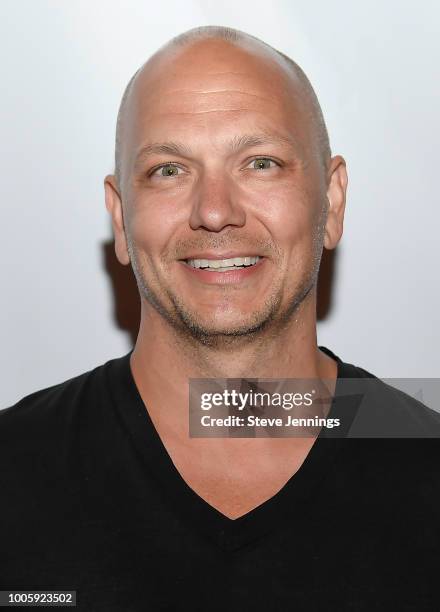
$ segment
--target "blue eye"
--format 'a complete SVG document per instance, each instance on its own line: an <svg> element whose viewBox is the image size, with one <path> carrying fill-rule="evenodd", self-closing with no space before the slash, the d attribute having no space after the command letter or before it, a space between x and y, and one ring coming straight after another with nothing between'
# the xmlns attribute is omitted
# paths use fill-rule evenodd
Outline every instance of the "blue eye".
<svg viewBox="0 0 440 612"><path fill-rule="evenodd" d="M269 169L274 166L269 165L271 164L275 164L276 163L272 160L268 158L258 158L252 161L251 163L253 164L253 168L259 170L264 170Z"/></svg>

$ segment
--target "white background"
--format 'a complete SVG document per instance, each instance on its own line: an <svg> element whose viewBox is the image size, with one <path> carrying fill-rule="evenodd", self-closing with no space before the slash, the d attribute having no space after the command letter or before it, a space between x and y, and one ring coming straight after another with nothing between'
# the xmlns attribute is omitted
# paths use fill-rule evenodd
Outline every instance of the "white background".
<svg viewBox="0 0 440 612"><path fill-rule="evenodd" d="M103 244L111 240L111 226L104 204L103 177L113 170L114 133L117 110L125 84L146 58L171 37L191 27L208 24L232 26L259 37L295 59L307 73L319 97L327 121L333 152L343 154L348 164L349 186L345 230L337 257L330 313L318 326L319 341L345 360L363 367L381 377L438 377L439 313L438 254L440 218L439 183L439 110L440 10L437 2L374 1L365 2L313 0L267 1L184 1L150 2L135 0L3 0L0 37L2 64L0 107L1 219L1 407L10 405L28 393L64 380L128 352L132 346L130 337L115 321L112 286L103 261Z"/></svg>

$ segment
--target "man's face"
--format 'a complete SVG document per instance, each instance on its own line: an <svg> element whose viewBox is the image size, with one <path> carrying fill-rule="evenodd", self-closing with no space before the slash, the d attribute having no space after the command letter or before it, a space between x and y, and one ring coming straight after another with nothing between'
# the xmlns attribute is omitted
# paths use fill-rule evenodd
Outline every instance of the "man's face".
<svg viewBox="0 0 440 612"><path fill-rule="evenodd" d="M265 55L251 54L222 41L206 42L157 58L135 83L123 142L124 222L130 257L141 293L167 320L201 338L223 335L242 335L287 319L315 283L322 249L326 207L326 179L301 90L297 82Z"/></svg>

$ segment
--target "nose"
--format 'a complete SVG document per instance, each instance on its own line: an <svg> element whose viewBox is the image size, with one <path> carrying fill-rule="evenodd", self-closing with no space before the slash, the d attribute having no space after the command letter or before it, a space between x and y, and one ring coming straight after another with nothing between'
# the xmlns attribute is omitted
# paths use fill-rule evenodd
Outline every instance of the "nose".
<svg viewBox="0 0 440 612"><path fill-rule="evenodd" d="M195 190L192 209L189 221L191 228L195 230L201 228L214 232L219 232L228 226L243 227L246 221L246 216L245 211L239 200L239 195L237 186L233 184L233 179L222 173L211 171L209 174L207 170L199 178Z"/></svg>

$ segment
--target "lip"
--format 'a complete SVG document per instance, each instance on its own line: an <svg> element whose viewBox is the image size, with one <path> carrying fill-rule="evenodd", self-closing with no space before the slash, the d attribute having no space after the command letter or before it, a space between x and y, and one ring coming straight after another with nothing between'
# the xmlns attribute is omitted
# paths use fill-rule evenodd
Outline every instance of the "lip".
<svg viewBox="0 0 440 612"><path fill-rule="evenodd" d="M183 271L191 275L191 278L203 284L214 285L220 285L237 284L252 278L252 276L258 275L262 268L265 264L266 258L262 256L256 264L242 268L238 268L235 270L220 272L198 268L194 268L188 264L183 260L179 261L183 269ZM206 253L202 256L192 256L187 259L216 259L220 258L216 252L216 257L208 257ZM220 257L224 259L231 257L242 257L246 255L232 255Z"/></svg>
<svg viewBox="0 0 440 612"><path fill-rule="evenodd" d="M263 256L257 253L247 252L241 252L227 251L223 252L215 251L207 251L205 252L198 252L194 254L189 255L184 258L182 258L178 261L186 261L192 259L220 260L224 259L228 259L238 257L253 257L258 256L263 259Z"/></svg>

